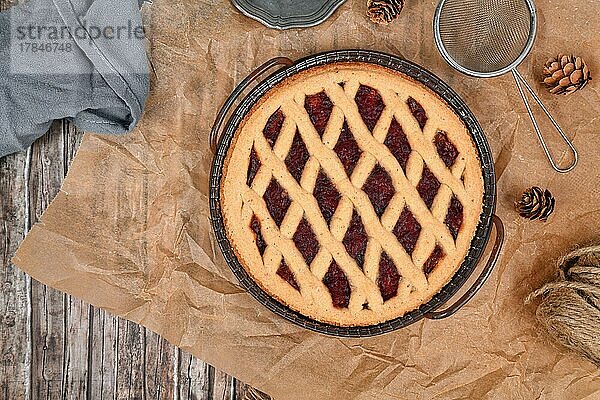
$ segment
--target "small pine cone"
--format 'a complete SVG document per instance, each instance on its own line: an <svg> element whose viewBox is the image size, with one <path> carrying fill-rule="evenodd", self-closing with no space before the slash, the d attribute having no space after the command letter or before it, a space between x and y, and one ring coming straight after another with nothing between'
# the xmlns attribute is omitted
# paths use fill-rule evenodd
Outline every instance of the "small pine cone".
<svg viewBox="0 0 600 400"><path fill-rule="evenodd" d="M370 19L372 21L376 23L387 25L398 17L404 5L404 0L367 0L367 15Z"/></svg>
<svg viewBox="0 0 600 400"><path fill-rule="evenodd" d="M545 222L554 210L555 200L549 190L542 191L539 187L535 186L523 192L520 200L515 201L515 208L523 218L527 218L531 220L538 219Z"/></svg>
<svg viewBox="0 0 600 400"><path fill-rule="evenodd" d="M584 87L591 78L591 74L589 68L581 57L577 57L573 55L566 55L560 54L555 58L550 58L546 63L543 70L543 81L553 94L569 94Z"/></svg>

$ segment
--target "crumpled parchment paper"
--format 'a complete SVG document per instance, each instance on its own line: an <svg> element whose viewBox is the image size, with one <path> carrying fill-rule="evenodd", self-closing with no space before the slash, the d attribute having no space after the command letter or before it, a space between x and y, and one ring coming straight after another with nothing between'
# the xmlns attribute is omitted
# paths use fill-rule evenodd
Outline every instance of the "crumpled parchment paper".
<svg viewBox="0 0 600 400"><path fill-rule="evenodd" d="M38 280L154 330L173 343L280 400L299 399L596 399L600 397L600 374L591 363L554 344L535 322L534 307L522 305L527 293L555 277L555 259L578 244L586 244L599 240L600 97L595 80L580 92L567 97L550 96L537 82L544 60L560 51L583 55L593 72L600 67L596 50L600 32L597 8L584 1L539 0L539 34L533 51L519 69L536 88L581 152L580 164L571 174L559 175L549 167L510 75L481 81L455 72L438 55L432 36L432 19L436 1L408 2L399 20L384 28L367 20L363 1L348 0L327 22L315 28L285 31L271 30L240 14L225 0L155 1L151 8L152 61L156 72L145 115L137 129L126 138L86 135L61 192L23 243L14 262ZM486 132L495 157L498 180L498 215L504 220L507 235L503 255L490 279L476 297L456 315L443 321L422 321L393 333L369 339L338 339L306 331L272 314L239 287L214 242L209 221L208 180L212 158L207 135L220 106L237 82L268 58L281 55L296 58L321 51L341 48L365 48L399 54L433 71L452 86L470 106ZM511 208L515 197L532 184L549 188L557 198L557 208L547 224L522 220ZM567 157L563 143L543 124L556 155Z"/></svg>

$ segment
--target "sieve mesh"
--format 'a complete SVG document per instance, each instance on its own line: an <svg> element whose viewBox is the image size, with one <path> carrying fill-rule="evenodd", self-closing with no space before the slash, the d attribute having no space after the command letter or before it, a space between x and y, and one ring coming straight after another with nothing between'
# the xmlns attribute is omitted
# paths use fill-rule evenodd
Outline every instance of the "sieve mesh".
<svg viewBox="0 0 600 400"><path fill-rule="evenodd" d="M519 63L529 50L532 41L535 34L535 11L530 1L524 0L445 0L439 5L436 28L441 47L442 52L451 64L465 72L473 74L500 74Z"/></svg>

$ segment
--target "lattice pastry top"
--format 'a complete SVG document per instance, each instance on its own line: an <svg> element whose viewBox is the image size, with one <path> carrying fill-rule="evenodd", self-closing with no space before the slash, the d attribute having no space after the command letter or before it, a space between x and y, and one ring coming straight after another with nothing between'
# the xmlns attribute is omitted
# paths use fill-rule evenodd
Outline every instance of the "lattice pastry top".
<svg viewBox="0 0 600 400"><path fill-rule="evenodd" d="M287 79L266 93L248 114L235 134L226 159L221 186L221 205L227 235L240 262L254 280L269 294L292 309L318 321L343 326L372 325L398 317L428 301L452 278L467 254L482 211L483 189L482 171L475 146L464 124L448 105L428 88L399 72L370 64L346 62L311 68Z"/></svg>

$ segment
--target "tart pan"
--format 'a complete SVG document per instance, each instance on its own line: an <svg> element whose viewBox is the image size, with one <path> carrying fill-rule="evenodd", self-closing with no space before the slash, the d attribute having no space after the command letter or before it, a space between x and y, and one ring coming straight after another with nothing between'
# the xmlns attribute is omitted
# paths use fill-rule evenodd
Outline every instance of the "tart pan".
<svg viewBox="0 0 600 400"><path fill-rule="evenodd" d="M226 261L241 284L253 297L270 310L291 322L305 328L324 334L343 337L368 337L387 333L407 326L423 318L440 319L453 315L476 294L492 271L498 259L504 238L504 229L501 220L494 214L496 202L496 185L493 158L483 131L473 114L461 98L445 83L429 71L411 62L388 54L367 50L338 50L309 56L295 62L286 57L278 57L270 60L248 75L234 90L220 110L210 134L210 145L215 154L210 177L210 201L211 221L218 244ZM469 250L462 264L451 280L429 301L418 308L397 318L375 325L346 327L327 324L307 317L291 309L268 295L249 275L239 262L226 235L220 204L220 187L224 162L233 137L240 123L258 100L270 89L297 73L314 67L337 62L366 62L397 70L417 80L438 94L464 122L478 151L484 184L483 208L477 228ZM441 311L437 310L450 300L465 283L476 268L490 238L492 225L496 226L496 237L488 260L477 278L461 297ZM235 104L250 85L257 82L256 86L233 108ZM274 67L281 68L262 80L259 79Z"/></svg>

